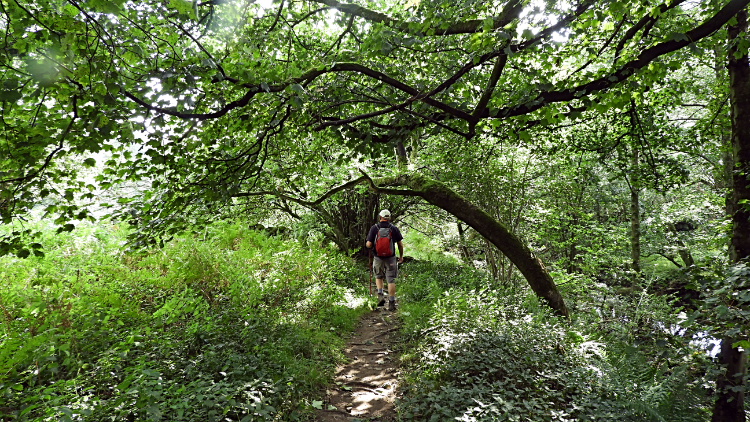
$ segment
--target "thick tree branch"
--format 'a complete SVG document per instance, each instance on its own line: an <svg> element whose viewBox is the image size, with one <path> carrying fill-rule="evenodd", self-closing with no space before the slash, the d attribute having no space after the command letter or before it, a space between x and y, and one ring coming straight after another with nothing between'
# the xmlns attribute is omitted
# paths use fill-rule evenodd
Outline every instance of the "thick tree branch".
<svg viewBox="0 0 750 422"><path fill-rule="evenodd" d="M558 23L539 32L536 37L521 43L509 46L484 54L475 60L473 59L467 63L460 69L450 77L430 91L424 94L419 94L418 98L424 102L442 110L453 116L469 122L470 126L470 130L468 134L459 133L461 136L470 137L474 135L474 126L479 118L485 112L480 113L470 114L461 110L451 108L443 103L431 99L432 96L446 89L455 83L468 72L491 59L497 57L506 56L505 62L507 62L507 52L516 53L532 46L544 39L550 36L555 32L565 27L577 17L587 10L594 3L590 0L583 3L571 14L561 19ZM355 120L359 120L373 116L362 115L351 118ZM503 69L497 69L499 73ZM335 124L329 124L326 126L332 126ZM385 113L379 113L375 115L380 115ZM497 76L499 79L500 73ZM441 116L444 118L448 116Z"/></svg>
<svg viewBox="0 0 750 422"><path fill-rule="evenodd" d="M280 192L251 192L234 195L236 197L245 197L263 195L272 195L311 208L318 209L322 201L341 191L366 182L372 191L387 194L420 197L433 205L437 206L450 213L473 228L494 245L514 264L525 277L536 294L548 304L559 316L568 317L569 313L564 301L547 270L542 263L524 243L503 224L441 182L427 178L415 173L402 174L392 177L385 177L374 180L360 169L363 176L332 189L314 201L307 201L292 197ZM386 186L403 186L409 189L391 189Z"/></svg>
<svg viewBox="0 0 750 422"><path fill-rule="evenodd" d="M368 21L376 23L382 23L389 27L408 33L417 33L411 28L422 28L422 23L411 23L402 21L382 13L368 9L352 3L344 3L334 0L313 0L319 3L334 8L344 13L362 18ZM466 21L454 23L450 25L445 29L433 28L435 35L443 36L461 34L467 34L483 31L484 20L480 19ZM519 0L511 0L499 15L493 18L491 30L502 28L517 18L523 8L523 2Z"/></svg>

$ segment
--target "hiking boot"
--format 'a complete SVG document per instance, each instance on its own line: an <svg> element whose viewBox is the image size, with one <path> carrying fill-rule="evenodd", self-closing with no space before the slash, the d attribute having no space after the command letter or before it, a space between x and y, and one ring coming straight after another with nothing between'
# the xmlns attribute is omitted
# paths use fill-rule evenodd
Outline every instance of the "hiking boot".
<svg viewBox="0 0 750 422"><path fill-rule="evenodd" d="M378 299L377 306L379 307L384 305L386 300L384 294L378 294Z"/></svg>
<svg viewBox="0 0 750 422"><path fill-rule="evenodd" d="M396 311L396 308L395 301L389 301L388 310L389 311Z"/></svg>

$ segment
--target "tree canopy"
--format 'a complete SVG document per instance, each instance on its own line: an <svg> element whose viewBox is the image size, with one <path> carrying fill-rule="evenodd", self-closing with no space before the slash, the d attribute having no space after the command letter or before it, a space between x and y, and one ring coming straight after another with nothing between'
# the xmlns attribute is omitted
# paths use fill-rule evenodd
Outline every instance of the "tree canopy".
<svg viewBox="0 0 750 422"><path fill-rule="evenodd" d="M94 220L93 209L103 206L135 227L129 239L132 248L165 243L181 232L197 230L228 215L278 212L308 223L326 225L327 236L346 254L361 247L360 235L377 206L386 204L401 216L426 203L438 207L419 210L458 225L462 258L469 266L480 252L493 278L511 280L517 270L558 315L571 315L548 268L563 280L581 273L604 273L614 266L602 251L609 241L630 257L626 265L612 271L629 276L631 289L642 274L643 257L660 256L678 268L695 268L694 245L711 245L735 265L750 255L748 200L750 84L746 11L750 0L617 0L545 1L425 0L393 1L281 0L267 3L245 0L104 1L100 0L0 1L0 70L2 111L0 145L0 218L7 229L0 237L0 255L45 256L36 234L24 224L32 209L55 221L59 232L74 230L78 220ZM740 345L736 320L723 326L725 356ZM718 208L732 218L730 231L713 222ZM109 192L136 183L135 195ZM694 300L697 293L679 287L682 300Z"/></svg>
<svg viewBox="0 0 750 422"><path fill-rule="evenodd" d="M722 27L747 1L651 4L638 1L528 2L425 2L351 4L334 1L281 1L269 9L250 1L109 2L93 1L3 2L4 49L2 53L3 113L2 218L7 225L36 202L51 195L58 199L46 209L62 223L87 217L87 210L71 203L74 197L94 200L94 186L81 183L74 169L62 165L64 158L82 157L84 166L106 166L99 180L104 187L126 180L151 180L162 221L192 208L217 207L240 194L268 188L270 180L282 180L293 191L292 174L301 174L298 168L326 169L362 156L377 158L399 144L423 150L438 137L451 140L444 148L461 148L477 138L516 139L533 143L534 130L578 122L588 113L624 110L684 62L683 46L700 55L713 44L704 41ZM5 239L3 251L19 251L23 246ZM91 153L109 152L107 163L96 163ZM324 177L315 185L336 185L316 171Z"/></svg>

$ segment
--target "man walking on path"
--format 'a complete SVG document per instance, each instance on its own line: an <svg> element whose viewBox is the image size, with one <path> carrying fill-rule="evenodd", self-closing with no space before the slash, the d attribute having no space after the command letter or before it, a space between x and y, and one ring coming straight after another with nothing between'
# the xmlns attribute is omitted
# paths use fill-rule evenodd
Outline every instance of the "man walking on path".
<svg viewBox="0 0 750 422"><path fill-rule="evenodd" d="M389 210L382 210L379 215L380 222L372 226L366 238L366 246L369 250L375 246L375 257L373 263L373 268L376 278L376 284L378 291L378 302L377 306L383 306L385 302L383 287L383 279L387 279L388 287L389 302L388 311L395 311L395 280L398 274L398 264L403 263L403 246L402 241L403 237L398 228L390 223L391 215ZM398 245L399 258L396 260L394 244Z"/></svg>

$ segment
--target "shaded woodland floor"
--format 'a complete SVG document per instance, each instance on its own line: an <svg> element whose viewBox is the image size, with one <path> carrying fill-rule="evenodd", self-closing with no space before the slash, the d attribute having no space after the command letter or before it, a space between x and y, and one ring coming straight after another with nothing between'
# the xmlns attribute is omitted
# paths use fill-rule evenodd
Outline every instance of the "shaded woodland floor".
<svg viewBox="0 0 750 422"><path fill-rule="evenodd" d="M396 421L396 415L394 403L397 391L399 370L398 359L393 346L397 329L398 320L395 313L387 311L382 308L378 308L372 312L365 314L361 317L359 326L347 343L345 353L349 363L338 367L336 372L335 383L326 390L326 399L322 410L318 410L315 420L323 422L368 420L379 421Z"/></svg>

